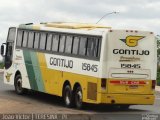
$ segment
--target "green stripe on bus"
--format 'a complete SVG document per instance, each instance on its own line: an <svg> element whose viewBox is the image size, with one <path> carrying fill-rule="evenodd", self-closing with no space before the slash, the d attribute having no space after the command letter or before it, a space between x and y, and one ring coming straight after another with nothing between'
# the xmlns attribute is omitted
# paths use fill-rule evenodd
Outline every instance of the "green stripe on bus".
<svg viewBox="0 0 160 120"><path fill-rule="evenodd" d="M38 90L37 84L35 78L35 76L32 63L31 59L30 52L26 50L23 50L24 60L25 60L25 64L27 71L28 76L31 88L31 89L36 90Z"/></svg>
<svg viewBox="0 0 160 120"><path fill-rule="evenodd" d="M32 63L35 76L36 81L38 86L38 90L42 92L45 92L44 84L42 78L42 76L40 75L42 75L40 70L40 66L38 60L37 61L38 58L36 52L30 52Z"/></svg>

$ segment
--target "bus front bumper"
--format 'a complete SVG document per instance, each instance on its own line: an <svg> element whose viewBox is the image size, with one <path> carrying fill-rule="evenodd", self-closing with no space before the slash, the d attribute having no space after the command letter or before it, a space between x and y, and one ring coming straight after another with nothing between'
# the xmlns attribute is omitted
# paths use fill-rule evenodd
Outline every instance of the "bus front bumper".
<svg viewBox="0 0 160 120"><path fill-rule="evenodd" d="M142 105L150 105L154 104L155 97L152 93L152 95L146 95L138 94L140 95L134 94L101 94L101 103L104 104L124 104L135 105L133 104Z"/></svg>

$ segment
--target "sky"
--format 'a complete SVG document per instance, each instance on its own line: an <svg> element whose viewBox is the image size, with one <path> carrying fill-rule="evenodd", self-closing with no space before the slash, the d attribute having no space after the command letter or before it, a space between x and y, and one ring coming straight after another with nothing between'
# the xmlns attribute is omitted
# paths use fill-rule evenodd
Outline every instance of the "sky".
<svg viewBox="0 0 160 120"><path fill-rule="evenodd" d="M17 26L20 24L29 23L52 22L74 22L91 23L95 23L104 15L108 13L115 12L113 11L120 12L117 14L109 14L98 23L101 24L112 27L114 29L125 29L129 30L132 29L150 31L154 32L156 35L160 34L160 0L0 0L0 43L4 42L6 41L8 28L12 26Z"/></svg>

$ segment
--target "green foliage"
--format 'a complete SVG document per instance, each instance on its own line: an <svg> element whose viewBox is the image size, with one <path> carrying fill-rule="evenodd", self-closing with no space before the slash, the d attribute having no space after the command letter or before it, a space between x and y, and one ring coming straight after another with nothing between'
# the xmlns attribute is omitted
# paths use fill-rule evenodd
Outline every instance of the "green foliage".
<svg viewBox="0 0 160 120"><path fill-rule="evenodd" d="M158 36L156 37L157 43L157 65L158 63L157 72L157 85L159 85L160 87L160 36Z"/></svg>
<svg viewBox="0 0 160 120"><path fill-rule="evenodd" d="M1 61L0 64L0 69L3 69L4 67L4 62Z"/></svg>
<svg viewBox="0 0 160 120"><path fill-rule="evenodd" d="M157 69L157 85L159 85L160 87L160 66L158 66Z"/></svg>
<svg viewBox="0 0 160 120"><path fill-rule="evenodd" d="M156 37L157 43L157 49L160 49L160 37Z"/></svg>
<svg viewBox="0 0 160 120"><path fill-rule="evenodd" d="M158 49L157 50L157 55L160 55L160 48Z"/></svg>

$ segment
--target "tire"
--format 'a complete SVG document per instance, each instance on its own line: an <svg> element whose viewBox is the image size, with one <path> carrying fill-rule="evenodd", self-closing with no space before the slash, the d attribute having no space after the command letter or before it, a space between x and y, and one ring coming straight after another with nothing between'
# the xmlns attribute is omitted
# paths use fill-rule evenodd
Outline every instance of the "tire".
<svg viewBox="0 0 160 120"><path fill-rule="evenodd" d="M63 92L63 96L64 102L66 107L70 107L69 108L73 106L72 93L72 91L70 85L66 85Z"/></svg>
<svg viewBox="0 0 160 120"><path fill-rule="evenodd" d="M123 110L128 110L130 105L120 105L120 109Z"/></svg>
<svg viewBox="0 0 160 120"><path fill-rule="evenodd" d="M15 83L14 84L16 93L19 95L20 95L24 94L25 90L26 89L22 88L22 79L21 75L17 75L15 78Z"/></svg>
<svg viewBox="0 0 160 120"><path fill-rule="evenodd" d="M82 102L83 96L83 95L81 87L80 86L78 87L77 88L74 95L75 105L77 109L82 109L83 105L83 100Z"/></svg>

